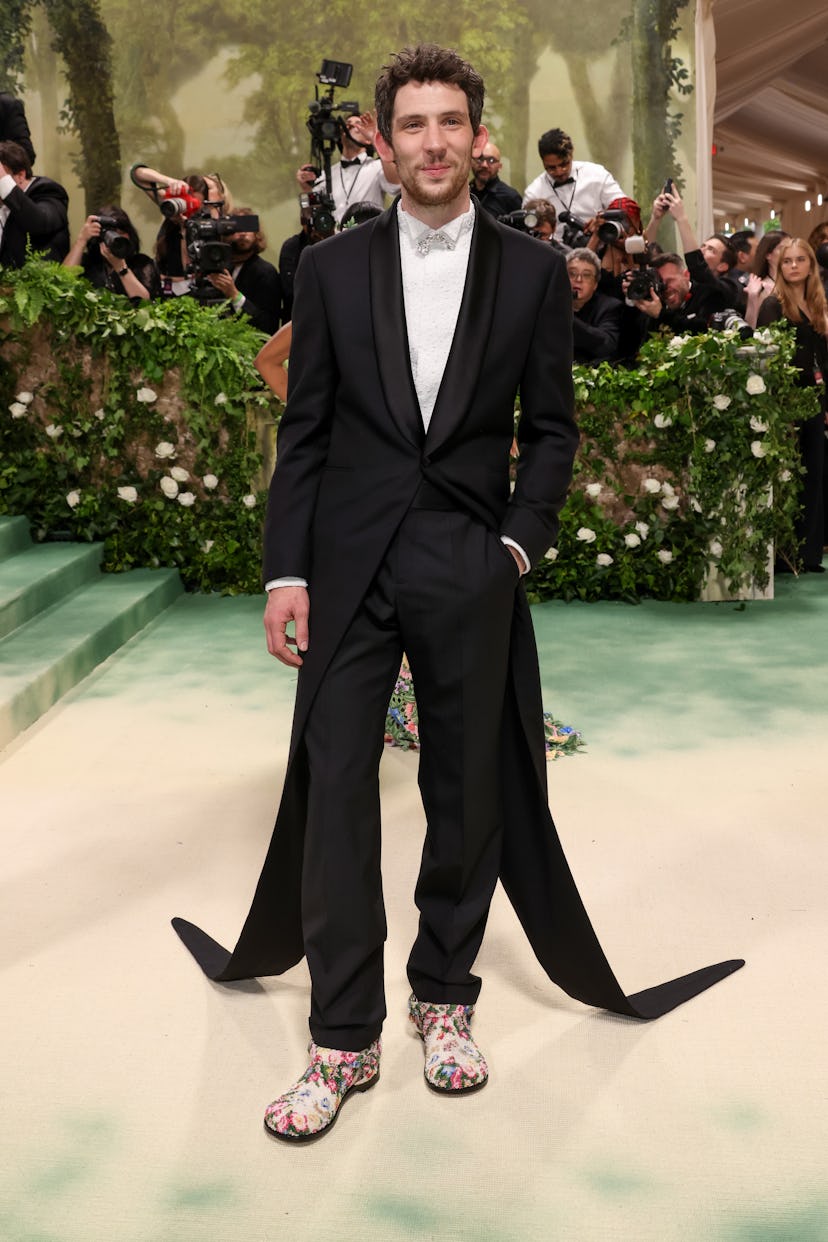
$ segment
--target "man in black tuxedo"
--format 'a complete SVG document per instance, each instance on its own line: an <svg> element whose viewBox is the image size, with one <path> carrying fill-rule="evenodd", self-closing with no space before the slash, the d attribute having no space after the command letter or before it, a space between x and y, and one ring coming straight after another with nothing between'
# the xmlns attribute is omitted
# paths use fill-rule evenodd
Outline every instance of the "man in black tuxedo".
<svg viewBox="0 0 828 1242"><path fill-rule="evenodd" d="M27 153L18 143L0 141L0 266L19 268L25 264L27 245L47 258L60 262L69 251L68 196L64 188L47 177L33 176Z"/></svg>
<svg viewBox="0 0 828 1242"><path fill-rule="evenodd" d="M230 236L232 266L223 272L210 274L208 280L228 298L234 311L248 316L255 328L269 335L275 333L279 326L282 297L281 281L277 269L260 255L267 245L264 234L260 231L240 231ZM237 216L251 216L255 214L250 208L236 208Z"/></svg>
<svg viewBox="0 0 828 1242"><path fill-rule="evenodd" d="M381 885L378 775L386 708L405 650L417 691L421 741L420 784L428 825L415 898L421 915L409 961L410 1015L424 1042L426 1083L444 1096L478 1089L488 1080L487 1065L469 1030L481 982L471 971L481 942L494 886L499 875L543 966L572 996L628 1014L655 1017L736 967L732 962L627 999L604 958L565 862L548 810L539 675L531 621L520 579L553 543L577 444L571 377L571 292L561 256L470 204L470 158L485 145L482 79L458 54L428 44L398 54L376 83L379 156L395 161L402 188L400 201L378 218L305 250L297 275L288 402L281 424L265 529L266 632L270 653L300 671L291 752L276 828L244 930L232 955L194 925L175 919L176 930L210 976L221 981L282 972L306 954L312 979L310 1065L297 1083L267 1108L264 1125L275 1137L298 1142L328 1132L346 1095L376 1083L385 1013L382 958L386 928ZM511 497L508 479L515 393L521 396L518 477Z"/></svg>

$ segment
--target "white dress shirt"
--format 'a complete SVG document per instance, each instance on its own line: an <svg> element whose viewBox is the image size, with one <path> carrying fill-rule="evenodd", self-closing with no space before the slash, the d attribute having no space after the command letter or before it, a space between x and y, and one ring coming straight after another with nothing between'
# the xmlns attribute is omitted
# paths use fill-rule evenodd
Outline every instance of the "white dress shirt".
<svg viewBox="0 0 828 1242"><path fill-rule="evenodd" d="M383 210L384 202L383 194L395 195L399 190L399 186L388 181L384 174L381 160L369 158L363 150L357 158L359 163L344 167L340 161L331 167L331 190L334 201L334 218L338 224L349 206L358 202L368 201ZM318 193L325 190L325 179L323 174L314 184L314 191Z"/></svg>
<svg viewBox="0 0 828 1242"><path fill-rule="evenodd" d="M582 161L573 161L571 167L571 180L565 184L556 186L553 178L545 171L528 185L523 196L523 203L533 199L547 199L554 205L557 215L564 211L569 211L584 224L615 200L626 196L623 190L606 168L599 164ZM558 239L562 238L564 225L558 222L555 235Z"/></svg>

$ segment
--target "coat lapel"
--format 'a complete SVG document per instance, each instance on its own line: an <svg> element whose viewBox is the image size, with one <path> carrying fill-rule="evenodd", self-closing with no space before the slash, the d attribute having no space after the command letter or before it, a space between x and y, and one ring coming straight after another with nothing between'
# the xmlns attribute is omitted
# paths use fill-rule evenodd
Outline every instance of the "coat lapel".
<svg viewBox="0 0 828 1242"><path fill-rule="evenodd" d="M497 225L487 212L477 207L475 226L471 244L467 277L452 345L426 439L429 454L444 443L466 416L475 388L475 380L484 362L496 302L501 254L501 242Z"/></svg>
<svg viewBox="0 0 828 1242"><path fill-rule="evenodd" d="M419 449L424 441L423 424L412 376L409 356L399 249L399 232L395 204L377 220L372 232L369 254L369 279L372 323L378 369L386 403L402 434Z"/></svg>

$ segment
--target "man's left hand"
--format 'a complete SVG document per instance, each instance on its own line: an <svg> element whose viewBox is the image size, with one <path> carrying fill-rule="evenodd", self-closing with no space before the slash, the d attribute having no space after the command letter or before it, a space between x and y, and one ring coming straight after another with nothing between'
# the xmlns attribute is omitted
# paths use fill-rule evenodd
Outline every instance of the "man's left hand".
<svg viewBox="0 0 828 1242"><path fill-rule="evenodd" d="M230 273L226 270L221 272L208 274L208 279L213 286L223 294L223 296L231 300L238 296L239 292Z"/></svg>

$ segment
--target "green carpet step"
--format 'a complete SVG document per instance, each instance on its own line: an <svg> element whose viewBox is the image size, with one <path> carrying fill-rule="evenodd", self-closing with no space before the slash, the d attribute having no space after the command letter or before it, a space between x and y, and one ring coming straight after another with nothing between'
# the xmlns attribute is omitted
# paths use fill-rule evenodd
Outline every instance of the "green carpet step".
<svg viewBox="0 0 828 1242"><path fill-rule="evenodd" d="M44 714L57 700L170 604L183 590L177 570L139 570L121 574L105 575L80 589L0 641L0 748Z"/></svg>
<svg viewBox="0 0 828 1242"><path fill-rule="evenodd" d="M42 611L63 600L83 584L98 579L103 544L56 543L30 544L15 555L0 561L0 639Z"/></svg>
<svg viewBox="0 0 828 1242"><path fill-rule="evenodd" d="M31 545L30 528L28 519L18 516L0 516L0 561L21 551Z"/></svg>

